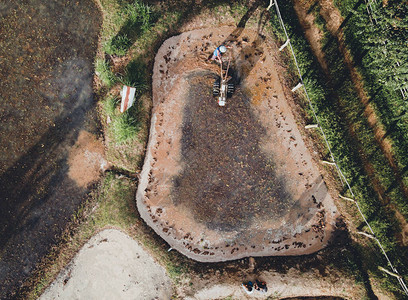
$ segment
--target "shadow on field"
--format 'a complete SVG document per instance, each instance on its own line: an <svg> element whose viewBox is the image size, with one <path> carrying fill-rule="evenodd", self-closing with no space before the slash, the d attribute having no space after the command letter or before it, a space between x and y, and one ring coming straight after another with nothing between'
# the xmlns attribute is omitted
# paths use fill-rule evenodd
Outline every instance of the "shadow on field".
<svg viewBox="0 0 408 300"><path fill-rule="evenodd" d="M209 229L225 231L232 231L250 227L253 218L274 218L278 219L284 215L293 204L293 200L290 194L286 189L286 179L281 175L276 173L273 158L266 155L261 149L261 140L266 134L265 129L260 122L253 114L250 108L250 101L238 88L222 110L218 107L209 93L210 89L206 84L202 84L202 77L206 75L199 72L192 75L188 78L191 88L187 98L189 102L186 106L183 120L181 153L186 166L181 174L174 179L174 189L172 198L175 205L182 204L190 208L198 222L204 223Z"/></svg>
<svg viewBox="0 0 408 300"><path fill-rule="evenodd" d="M16 297L12 293L32 272L41 259L57 241L59 235L90 189L79 187L68 175L68 159L69 149L75 144L80 130L84 129L91 132L98 131L98 126L95 120L92 85L93 73L93 62L101 19L99 12L92 1L83 1L78 4L65 1L50 1L46 3L35 0L6 8L2 5L0 25L3 34L0 40L0 51L5 54L5 59L1 61L0 76L2 80L0 84L0 117L2 121L0 140L2 145L0 161L0 283L0 299Z"/></svg>

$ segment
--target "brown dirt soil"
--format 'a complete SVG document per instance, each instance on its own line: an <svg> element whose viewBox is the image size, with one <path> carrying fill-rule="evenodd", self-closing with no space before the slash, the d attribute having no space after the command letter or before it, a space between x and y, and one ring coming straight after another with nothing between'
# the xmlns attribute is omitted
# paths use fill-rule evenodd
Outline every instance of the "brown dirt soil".
<svg viewBox="0 0 408 300"><path fill-rule="evenodd" d="M303 9L298 1L294 1L294 8L299 19L299 21L304 31L306 39L309 41L309 44L314 54L322 68L325 73L328 73L328 68L327 63L322 50L321 43L322 38L323 40L323 35L321 31L317 26L313 26L314 22L315 22L315 18L313 14L308 14L307 10ZM304 7L313 5L309 2L307 5L303 4Z"/></svg>
<svg viewBox="0 0 408 300"><path fill-rule="evenodd" d="M68 163L69 167L68 176L77 183L78 186L85 187L99 179L101 172L108 168L108 163L105 159L103 142L97 140L91 133L82 130L79 134L78 138L74 146L70 149L69 154Z"/></svg>
<svg viewBox="0 0 408 300"><path fill-rule="evenodd" d="M407 246L408 246L408 223L405 219L403 215L397 211L394 205L391 205L391 207L395 212L395 216L400 224L401 229L401 233L399 233L397 237L402 244L402 245Z"/></svg>
<svg viewBox="0 0 408 300"><path fill-rule="evenodd" d="M93 65L101 23L101 16L93 1L66 1L62 0L48 1L35 0L31 1L2 1L0 6L0 143L0 226L0 299L16 298L12 294L34 271L36 266L55 243L71 217L86 198L91 189L78 185L68 175L69 168L68 163L70 149L77 139L79 132L83 129L89 132L99 132L96 116L94 110L95 103L92 87Z"/></svg>
<svg viewBox="0 0 408 300"><path fill-rule="evenodd" d="M139 211L146 222L175 249L191 258L201 261L224 261L249 256L296 255L314 252L326 246L333 230L337 210L316 165L305 145L285 96L283 87L278 77L276 60L277 48L270 38L258 34L253 30L225 26L216 29L208 28L187 32L167 40L159 50L155 61L153 79L153 105L149 144L136 198ZM212 84L217 75L219 66L205 61L214 48L226 40L232 47L228 52L233 59L233 78L238 85L235 93L227 101L226 107L219 107L212 95Z"/></svg>

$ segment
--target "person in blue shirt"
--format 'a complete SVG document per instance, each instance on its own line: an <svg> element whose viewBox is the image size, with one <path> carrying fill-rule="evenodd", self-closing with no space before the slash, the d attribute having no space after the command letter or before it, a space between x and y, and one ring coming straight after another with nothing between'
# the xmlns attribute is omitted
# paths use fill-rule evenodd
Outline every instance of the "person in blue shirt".
<svg viewBox="0 0 408 300"><path fill-rule="evenodd" d="M222 63L222 54L226 52L227 51L227 47L223 45L221 45L215 49L211 58L211 60L217 60L221 65Z"/></svg>

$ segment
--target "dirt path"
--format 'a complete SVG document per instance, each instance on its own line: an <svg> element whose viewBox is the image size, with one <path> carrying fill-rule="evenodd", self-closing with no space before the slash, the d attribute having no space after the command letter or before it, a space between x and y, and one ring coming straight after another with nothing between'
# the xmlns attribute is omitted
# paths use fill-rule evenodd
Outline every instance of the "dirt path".
<svg viewBox="0 0 408 300"><path fill-rule="evenodd" d="M181 292L181 298L188 300L228 299L292 299L292 297L299 297L299 299L305 299L302 297L309 297L312 299L330 300L353 299L359 300L364 297L364 293L355 288L355 283L351 280L340 276L335 271L327 277L322 277L316 274L314 270L300 272L291 268L286 274L282 274L275 272L262 272L255 276L246 277L246 280L260 278L267 283L268 289L267 293L263 293L256 291L250 295L247 295L240 286L243 280L227 280L221 276L217 276L219 280L214 280L210 281L202 280L198 283L199 287L192 295L183 295ZM381 298L385 300L390 298Z"/></svg>
<svg viewBox="0 0 408 300"><path fill-rule="evenodd" d="M173 293L170 279L163 268L155 262L149 254L135 241L125 234L117 230L107 229L97 234L88 241L65 269L60 273L56 279L40 298L41 300L52 299L146 299L170 299Z"/></svg>
<svg viewBox="0 0 408 300"><path fill-rule="evenodd" d="M122 232L114 229L107 229L100 232L89 240L81 249L64 270L62 270L54 281L44 292L39 299L43 300L50 299L155 299L165 300L173 296L179 299L197 300L218 299L285 299L291 297L316 297L331 300L335 297L360 300L365 296L364 288L360 285L355 285L354 278L348 278L336 270L324 265L321 257L317 256L315 267L307 263L307 270L301 265L281 272L271 269L256 271L241 264L238 272L233 269L216 267L200 274L200 276L184 277L176 284L172 283L163 267L155 262L154 257L137 242ZM266 282L268 289L266 293L255 292L248 296L241 287L242 281L259 279ZM253 268L258 268L254 260Z"/></svg>

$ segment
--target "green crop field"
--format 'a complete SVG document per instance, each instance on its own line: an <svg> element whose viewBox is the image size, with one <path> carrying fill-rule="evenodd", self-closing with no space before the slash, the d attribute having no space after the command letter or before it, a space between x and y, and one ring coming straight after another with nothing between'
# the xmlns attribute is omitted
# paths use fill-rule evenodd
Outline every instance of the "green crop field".
<svg viewBox="0 0 408 300"><path fill-rule="evenodd" d="M391 207L396 207L406 219L408 211L408 203L404 188L407 182L407 124L406 111L407 103L402 98L399 87L407 87L405 73L407 51L400 59L405 63L399 70L398 87L395 77L385 76L393 72L391 58L377 53L382 49L377 49L378 35L382 34L382 26L375 29L367 25L368 18L365 6L360 4L357 9L356 1L336 1L344 13L347 42L364 78L364 87L370 96L370 102L374 104L375 110L386 130L386 134L392 141L392 147L398 170L393 169L382 151L373 131L363 113L365 108L352 81L337 41L327 30L325 22L317 12L316 25L322 29L323 35L322 47L329 70L326 75L313 55L291 2L280 3L281 12L303 76L306 88L321 123L337 162L349 182L365 216L397 269L407 278L408 269L405 263L408 259L407 249L396 238L402 230ZM394 48L390 47L390 51L402 52L407 39L405 6L393 3L396 14L386 7L376 12L389 16L383 18L377 17L379 22L389 23L390 30L402 32L389 34L385 37ZM363 243L359 248L366 263L365 267L378 278L383 279L383 285L403 298L397 280L377 271L378 264L388 266L377 246ZM277 35L285 42L276 16L272 20ZM358 230L365 230L365 223L357 224ZM387 70L383 70L386 65L391 66ZM313 9L320 10L317 4ZM293 76L295 86L297 77ZM371 46L376 50L371 53ZM372 57L377 55L377 62ZM295 75L294 65L292 69Z"/></svg>

